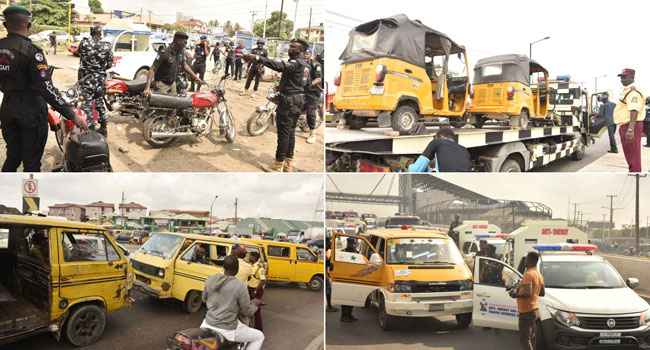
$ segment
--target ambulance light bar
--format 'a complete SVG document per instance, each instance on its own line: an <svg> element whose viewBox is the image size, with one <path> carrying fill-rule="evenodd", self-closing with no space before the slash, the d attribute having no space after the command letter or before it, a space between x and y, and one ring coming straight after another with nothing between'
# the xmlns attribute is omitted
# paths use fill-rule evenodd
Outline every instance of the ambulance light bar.
<svg viewBox="0 0 650 350"><path fill-rule="evenodd" d="M578 244L562 243L557 244L540 244L532 246L534 249L540 251L593 251L597 250L597 246L586 244Z"/></svg>
<svg viewBox="0 0 650 350"><path fill-rule="evenodd" d="M475 238L479 239L484 238L508 238L509 235L507 234L477 234L476 233Z"/></svg>
<svg viewBox="0 0 650 350"><path fill-rule="evenodd" d="M400 228L404 230L411 229L414 227L411 225L386 225L385 228Z"/></svg>

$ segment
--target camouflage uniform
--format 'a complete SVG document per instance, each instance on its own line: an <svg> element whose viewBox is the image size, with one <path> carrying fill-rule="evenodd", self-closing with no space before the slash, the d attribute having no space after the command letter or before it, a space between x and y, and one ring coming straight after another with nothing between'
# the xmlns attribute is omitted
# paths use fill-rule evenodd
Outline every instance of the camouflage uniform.
<svg viewBox="0 0 650 350"><path fill-rule="evenodd" d="M85 78L81 85L81 93L84 99L83 105L82 109L86 114L89 127L93 128L93 101L99 116L99 121L103 126L106 122L106 112L103 99L105 92L106 69L113 63L114 57L109 43L102 41L98 38L86 38L81 41L78 50L81 56L80 60L79 79Z"/></svg>

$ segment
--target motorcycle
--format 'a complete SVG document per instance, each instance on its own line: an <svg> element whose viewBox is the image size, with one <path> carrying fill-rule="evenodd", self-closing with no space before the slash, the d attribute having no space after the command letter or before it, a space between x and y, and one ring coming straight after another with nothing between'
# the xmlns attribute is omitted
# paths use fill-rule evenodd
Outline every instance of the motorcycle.
<svg viewBox="0 0 650 350"><path fill-rule="evenodd" d="M263 106L257 106L255 111L249 118L247 122L247 131L252 136L258 136L264 133L270 126L275 124L278 93L271 88L266 98L268 102ZM307 112L304 106L301 109L301 114L297 122L297 128L300 128L304 132L309 132L310 130L307 121ZM316 129L323 123L323 106L320 102L316 115Z"/></svg>
<svg viewBox="0 0 650 350"><path fill-rule="evenodd" d="M204 82L210 92L198 92L189 97L182 97L152 92L150 96L144 113L146 117L143 130L143 136L150 145L157 148L167 146L177 137L194 135L198 137L209 134L216 124L219 130L219 134L224 136L229 143L234 142L236 131L234 118L226 102L225 93L225 82L228 75L224 75L215 89L209 83ZM219 119L215 120L215 107L219 114ZM219 108L219 104L223 104L223 108Z"/></svg>
<svg viewBox="0 0 650 350"><path fill-rule="evenodd" d="M138 119L143 111L146 103L143 93L146 86L147 77L145 77L134 80L123 80L114 78L115 73L109 72L111 78L106 80L106 90L104 98L105 104L107 109L112 112L116 111L123 115L131 115Z"/></svg>
<svg viewBox="0 0 650 350"><path fill-rule="evenodd" d="M245 350L247 346L247 343L239 343L229 341L219 333L211 329L205 328L191 328L185 330L176 332L173 337L167 337L168 350Z"/></svg>
<svg viewBox="0 0 650 350"><path fill-rule="evenodd" d="M82 133L81 130L70 121L65 119L48 106L48 121L51 129L55 134L57 144L63 155L63 170L70 172L113 172L110 162L109 146L103 136L96 132ZM62 98L71 105L76 115L78 116L86 123L86 114L79 108L81 92L80 87L86 77L75 83L74 87L61 94ZM97 120L99 116L96 110L93 109L93 119ZM54 66L50 66L50 76L58 67Z"/></svg>

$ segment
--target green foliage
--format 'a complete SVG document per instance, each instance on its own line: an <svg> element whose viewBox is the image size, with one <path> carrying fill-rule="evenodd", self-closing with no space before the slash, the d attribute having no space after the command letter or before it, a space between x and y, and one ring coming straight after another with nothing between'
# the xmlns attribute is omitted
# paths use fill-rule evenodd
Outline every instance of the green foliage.
<svg viewBox="0 0 650 350"><path fill-rule="evenodd" d="M43 25L65 27L67 32L68 16L68 8L67 1L63 0L39 0L36 2L32 1L32 11L31 9L34 25ZM17 4L28 8L30 7L29 0L22 0ZM73 9L72 16L73 21L79 14Z"/></svg>
<svg viewBox="0 0 650 350"><path fill-rule="evenodd" d="M239 23L237 23L233 26L235 27L233 28L235 32L237 32L241 30L241 27Z"/></svg>
<svg viewBox="0 0 650 350"><path fill-rule="evenodd" d="M53 30L61 30L67 32L68 32L68 28L69 29L67 25L63 26L42 25L38 25L36 24L32 26L31 31L33 33L38 33L42 31ZM74 35L78 35L83 31L88 31L88 29L80 27L81 26L76 25L72 25L70 34Z"/></svg>
<svg viewBox="0 0 650 350"><path fill-rule="evenodd" d="M210 20L208 23L209 26L212 27L218 27L219 25L219 21L215 19L216 20Z"/></svg>
<svg viewBox="0 0 650 350"><path fill-rule="evenodd" d="M287 19L287 14L283 12L282 14L281 35L278 35L278 27L280 19L280 11L274 11L268 19L267 17L266 26L266 37L279 37L282 39L290 39L290 35L293 29L293 22ZM264 27L264 22L259 23L255 24L253 30L254 34L261 37L263 35Z"/></svg>
<svg viewBox="0 0 650 350"><path fill-rule="evenodd" d="M96 14L102 14L104 13L100 0L88 0L88 5L90 9L91 13Z"/></svg>
<svg viewBox="0 0 650 350"><path fill-rule="evenodd" d="M162 26L163 31L164 30L169 31L180 31L187 32L187 28L185 26L181 25L167 24L167 23Z"/></svg>
<svg viewBox="0 0 650 350"><path fill-rule="evenodd" d="M223 30L227 35L231 37L235 35L235 33L233 30L232 24L230 20L229 20L225 22L223 26Z"/></svg>

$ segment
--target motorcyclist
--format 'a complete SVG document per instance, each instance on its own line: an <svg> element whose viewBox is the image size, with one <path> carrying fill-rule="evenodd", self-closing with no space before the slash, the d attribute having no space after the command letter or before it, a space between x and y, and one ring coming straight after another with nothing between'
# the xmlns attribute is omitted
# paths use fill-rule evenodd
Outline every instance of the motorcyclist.
<svg viewBox="0 0 650 350"><path fill-rule="evenodd" d="M259 299L250 299L246 285L234 277L239 269L239 263L236 256L230 255L223 260L224 273L210 276L205 283L202 299L207 306L206 316L202 323L200 328L208 328L218 332L231 342L248 342L247 350L259 350L264 340L264 334L260 331L245 325L237 319L238 311L248 317L253 316L261 303Z"/></svg>

